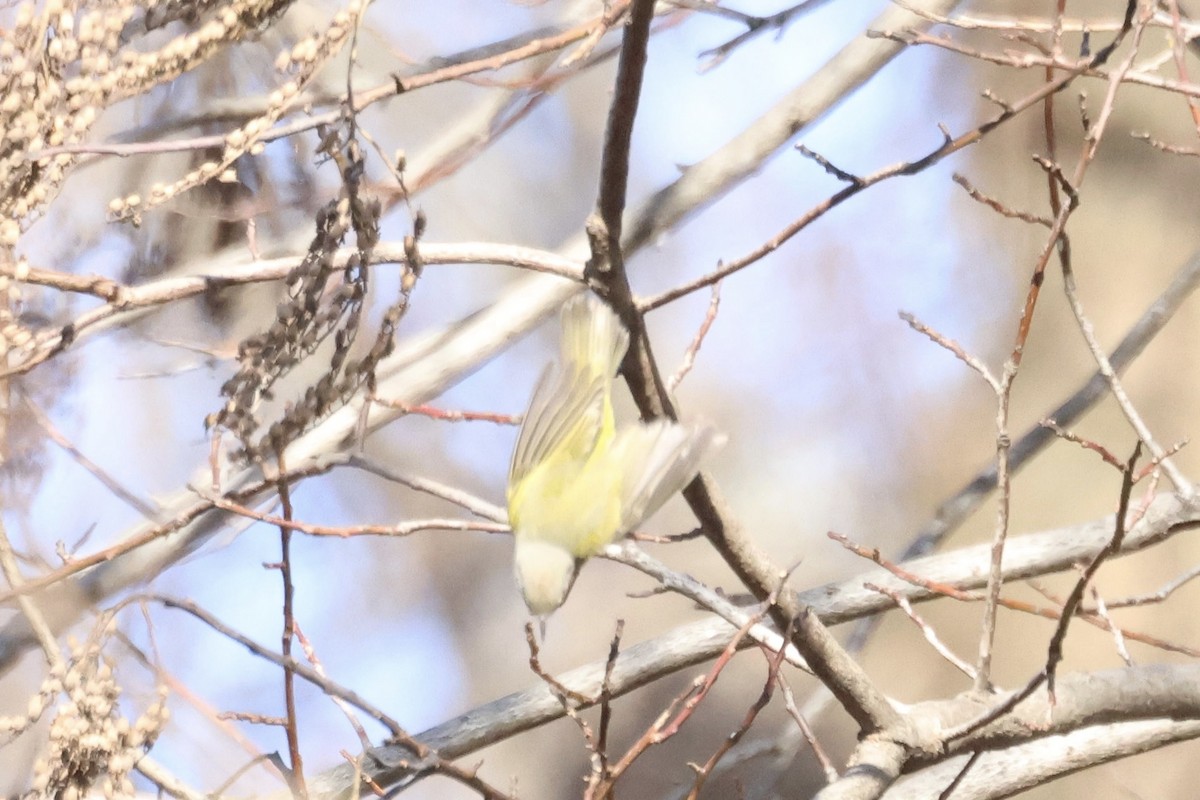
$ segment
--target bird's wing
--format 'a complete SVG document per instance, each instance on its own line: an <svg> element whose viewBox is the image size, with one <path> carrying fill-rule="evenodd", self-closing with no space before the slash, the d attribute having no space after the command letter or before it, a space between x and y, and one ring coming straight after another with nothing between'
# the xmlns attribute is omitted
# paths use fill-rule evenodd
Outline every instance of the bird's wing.
<svg viewBox="0 0 1200 800"><path fill-rule="evenodd" d="M628 347L629 335L624 326L610 307L593 294L587 293L571 299L564 307L562 313L562 323L561 354L564 365L572 365L574 369L611 379L618 369Z"/></svg>
<svg viewBox="0 0 1200 800"><path fill-rule="evenodd" d="M586 457L600 434L603 420L605 379L578 371L565 372L550 364L537 383L515 447L509 473L509 490L552 453L564 447L577 457Z"/></svg>

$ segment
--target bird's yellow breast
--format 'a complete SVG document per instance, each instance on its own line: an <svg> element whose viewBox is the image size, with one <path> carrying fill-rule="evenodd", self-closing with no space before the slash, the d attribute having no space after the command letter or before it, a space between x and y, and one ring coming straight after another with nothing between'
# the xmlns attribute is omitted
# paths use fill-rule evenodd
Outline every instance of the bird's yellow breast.
<svg viewBox="0 0 1200 800"><path fill-rule="evenodd" d="M579 559L594 555L623 532L618 530L621 519L621 466L611 455L609 435L585 458L580 459L566 453L557 453L536 466L517 487L510 490L508 501L510 523L517 536L557 543Z"/></svg>

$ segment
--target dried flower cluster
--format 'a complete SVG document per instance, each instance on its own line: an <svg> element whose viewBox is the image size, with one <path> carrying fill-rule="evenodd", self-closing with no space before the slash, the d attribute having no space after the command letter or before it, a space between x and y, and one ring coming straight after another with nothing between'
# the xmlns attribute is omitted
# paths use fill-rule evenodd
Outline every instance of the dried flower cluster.
<svg viewBox="0 0 1200 800"><path fill-rule="evenodd" d="M109 0L69 3L64 0L49 0L43 3L25 2L16 9L14 25L0 41L0 262L9 274L22 268L14 249L24 231L44 212L81 156L77 149L101 113L119 101L144 94L197 67L223 47L243 41L265 26L290 5L287 0L230 0L226 2L182 3L166 0L133 3ZM288 78L270 97L268 111L229 134L227 146L218 161L205 161L174 184L151 186L146 197L136 194L113 201L109 210L115 217L138 221L140 212L225 173L238 156L261 148L260 139L287 110L321 65L341 48L361 16L365 4L356 0L335 14L329 25L285 51L278 59ZM18 321L16 282L0 287L0 354L26 345L31 333ZM158 30L173 21L183 21L182 30L164 39Z"/></svg>
<svg viewBox="0 0 1200 800"><path fill-rule="evenodd" d="M6 187L0 198L0 247L13 247L22 232L51 199L79 155L57 149L80 143L102 110L123 99L141 95L199 65L221 46L236 42L268 22L288 4L279 0L237 0L204 8L204 19L159 46L146 49L144 38L131 35L137 14L143 14L146 29L153 26L156 3L135 4L100 0L78 7L60 0L50 0L41 6L26 2L19 7L13 31L0 44L0 128L3 132L3 145L0 149L0 186Z"/></svg>
<svg viewBox="0 0 1200 800"><path fill-rule="evenodd" d="M371 346L363 357L352 357L352 349L362 327L363 305L368 293L371 256L379 238L380 203L377 198L364 198L359 191L364 167L357 140L341 146L327 131L323 135L327 151L341 169L342 187L338 197L324 206L317 215L316 234L303 260L287 277L289 299L277 308L276 318L266 331L239 344L240 370L221 387L226 406L206 419L208 427L220 426L233 432L241 443L240 456L258 460L280 454L286 446L332 410L345 403L364 387L373 392L375 367L393 350L395 326L403 314L420 268L416 245L424 227L424 218L417 213L413 235L406 238L407 268L399 299L386 310ZM262 436L258 411L263 400L272 398L273 386L332 336L333 346L329 364L316 383L305 388L299 400L288 405ZM339 269L338 251L352 231L356 249Z"/></svg>
<svg viewBox="0 0 1200 800"><path fill-rule="evenodd" d="M340 50L358 24L365 7L365 0L352 0L346 8L335 13L327 27L302 39L277 57L276 66L288 78L268 95L266 111L227 134L223 150L216 160L205 161L172 183L151 185L146 198L136 193L110 202L109 211L115 218L139 221L141 213L160 205L189 190L223 176L238 158L248 153L254 155L261 153L264 147L263 139L277 121L289 112L305 88L328 60ZM244 3L231 3L222 9L217 19L208 21L186 44L198 50L211 43L240 38L247 30L234 25L239 21L254 21L251 29L266 22L284 3Z"/></svg>
<svg viewBox="0 0 1200 800"><path fill-rule="evenodd" d="M15 264L12 277L0 275L0 296L8 301L0 307L4 310L0 315L0 347L5 354L16 354L24 357L32 350L35 343L32 331L19 320L12 310L20 307L22 299L21 283L29 269L28 261L23 257L18 257Z"/></svg>
<svg viewBox="0 0 1200 800"><path fill-rule="evenodd" d="M112 666L101 654L99 644L93 644L73 648L70 661L52 668L37 694L31 698L26 716L0 718L0 732L12 737L34 724L57 697L62 697L55 709L45 750L35 765L31 790L26 797L50 797L73 800L98 789L107 798L134 797L130 773L164 728L168 717L165 690L160 690L159 696L135 723L120 715L118 704L120 690L115 681Z"/></svg>

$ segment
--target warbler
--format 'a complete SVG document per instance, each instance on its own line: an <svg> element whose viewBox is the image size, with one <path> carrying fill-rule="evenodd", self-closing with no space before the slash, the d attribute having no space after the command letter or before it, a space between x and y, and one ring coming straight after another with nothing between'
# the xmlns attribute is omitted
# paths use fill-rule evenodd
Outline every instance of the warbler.
<svg viewBox="0 0 1200 800"><path fill-rule="evenodd" d="M612 401L614 378L628 346L629 335L615 313L594 295L586 294L568 301L561 313L562 338L559 364L550 364L536 386L518 436L510 466L507 494L508 517L515 537L514 564L516 578L529 611L543 620L564 602L584 561L640 524L696 476L703 458L722 440L711 426L661 419L616 426Z"/></svg>

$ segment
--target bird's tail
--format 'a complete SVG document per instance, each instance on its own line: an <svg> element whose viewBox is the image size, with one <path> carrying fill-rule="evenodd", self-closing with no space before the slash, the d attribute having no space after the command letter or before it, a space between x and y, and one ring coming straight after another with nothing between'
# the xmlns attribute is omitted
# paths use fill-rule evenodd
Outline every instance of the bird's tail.
<svg viewBox="0 0 1200 800"><path fill-rule="evenodd" d="M725 436L707 423L678 423L663 418L629 427L619 433L613 447L613 455L622 465L623 478L621 504L622 519L619 533L627 533L656 512L670 497L690 483L708 457L725 443Z"/></svg>

